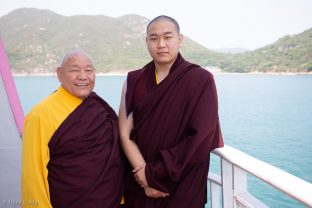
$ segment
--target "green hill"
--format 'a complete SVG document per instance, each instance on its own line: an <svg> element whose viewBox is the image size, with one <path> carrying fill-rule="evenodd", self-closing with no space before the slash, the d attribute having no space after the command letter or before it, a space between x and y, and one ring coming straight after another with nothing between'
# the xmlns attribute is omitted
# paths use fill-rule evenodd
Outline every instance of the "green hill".
<svg viewBox="0 0 312 208"><path fill-rule="evenodd" d="M251 52L247 52L242 54L237 54L232 56L228 56L228 60L227 65L220 66L226 71L230 71L237 72L237 71L244 72L256 71L261 72L312 72L312 28L302 33L292 36L289 35L279 39L279 40L274 43Z"/></svg>
<svg viewBox="0 0 312 208"><path fill-rule="evenodd" d="M47 10L29 9L18 9L0 18L0 33L4 41L12 69L17 73L21 72L26 73L43 73L53 71L60 61L64 52L77 48L84 50L92 57L99 72L130 70L141 67L148 62L150 58L146 48L145 39L145 31L149 20L143 17L136 15L128 15L117 18L113 18L101 15L95 16L81 15L66 17ZM187 38L183 50L185 55L192 60L204 65L208 64L207 60L201 58L213 53L205 48Z"/></svg>
<svg viewBox="0 0 312 208"><path fill-rule="evenodd" d="M54 71L64 53L69 50L76 49L81 49L90 54L94 61L96 67L99 72L127 71L141 67L148 62L150 58L146 48L145 39L145 31L149 20L144 17L136 15L127 15L117 18L113 18L102 15L88 15L62 16L53 12L48 10L30 9L17 9L0 18L0 33L5 45L12 69L16 73L45 73ZM223 71L238 72L263 71L312 71L312 28L304 33L293 36L287 36L270 45L254 51L238 54L234 54L218 53L208 49L186 37L184 45L182 49L182 53L187 59L204 67L209 66L221 67Z"/></svg>

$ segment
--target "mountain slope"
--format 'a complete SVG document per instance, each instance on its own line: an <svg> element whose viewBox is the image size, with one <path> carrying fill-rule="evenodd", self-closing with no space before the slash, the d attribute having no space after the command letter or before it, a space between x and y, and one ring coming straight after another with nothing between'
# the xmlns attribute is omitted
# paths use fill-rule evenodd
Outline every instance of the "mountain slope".
<svg viewBox="0 0 312 208"><path fill-rule="evenodd" d="M149 20L144 17L136 15L127 15L117 18L113 18L102 15L87 15L65 16L60 15L48 10L28 9L15 10L0 18L0 33L3 38L12 69L16 73L44 73L54 71L66 51L74 49L81 49L88 53L93 59L98 72L127 71L141 67L151 60L146 48L145 39L145 31ZM186 37L183 48L181 49L183 56L190 61L198 64L204 67L209 66L215 66L220 68L224 71L235 72L250 72L254 71L269 72L273 72L289 71L293 72L304 71L312 71L312 29L297 35L284 37L272 44L256 50L238 54L220 53L208 49Z"/></svg>
<svg viewBox="0 0 312 208"><path fill-rule="evenodd" d="M113 18L102 15L92 16L85 15L69 16L71 17L62 16L48 10L28 9L18 9L1 18L0 19L0 31L1 35L4 40L13 71L28 73L53 71L60 61L64 52L77 48L84 50L93 58L98 71L102 72L128 70L141 67L148 62L150 58L146 48L145 39L145 31L149 20L143 17L136 15L128 15L117 18ZM207 65L206 59L199 60L199 58L212 52L187 38L183 51L188 58L200 64Z"/></svg>
<svg viewBox="0 0 312 208"><path fill-rule="evenodd" d="M236 71L247 72L253 71L264 72L307 72L312 71L312 28L299 34L292 36L288 35L280 39L274 43L251 52L247 52L242 54L237 54L232 56L228 56L228 61L226 66L221 66L224 70L229 71L238 72Z"/></svg>

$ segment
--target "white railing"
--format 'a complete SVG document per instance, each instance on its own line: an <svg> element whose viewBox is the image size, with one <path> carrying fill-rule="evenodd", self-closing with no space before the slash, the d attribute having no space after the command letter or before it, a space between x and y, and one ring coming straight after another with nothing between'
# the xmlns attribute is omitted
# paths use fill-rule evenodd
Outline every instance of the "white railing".
<svg viewBox="0 0 312 208"><path fill-rule="evenodd" d="M266 208L268 206L250 194L247 188L247 173L251 174L262 181L277 189L293 198L307 207L312 207L312 184L273 166L250 156L232 147L225 145L225 147L216 149L212 152L221 158L221 176L213 173L209 173L208 178L208 185L210 185L210 202L212 208L220 208L220 202L222 202L222 208ZM221 188L222 194L219 194Z"/></svg>

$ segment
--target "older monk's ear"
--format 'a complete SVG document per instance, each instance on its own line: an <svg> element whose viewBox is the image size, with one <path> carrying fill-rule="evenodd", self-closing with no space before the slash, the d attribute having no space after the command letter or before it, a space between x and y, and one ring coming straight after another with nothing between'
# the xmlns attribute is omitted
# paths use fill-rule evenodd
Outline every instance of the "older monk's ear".
<svg viewBox="0 0 312 208"><path fill-rule="evenodd" d="M62 67L58 67L56 71L57 72L57 76L60 82L61 82L62 77L63 75L63 71Z"/></svg>
<svg viewBox="0 0 312 208"><path fill-rule="evenodd" d="M179 37L179 47L181 48L183 46L184 38L184 37L180 32Z"/></svg>

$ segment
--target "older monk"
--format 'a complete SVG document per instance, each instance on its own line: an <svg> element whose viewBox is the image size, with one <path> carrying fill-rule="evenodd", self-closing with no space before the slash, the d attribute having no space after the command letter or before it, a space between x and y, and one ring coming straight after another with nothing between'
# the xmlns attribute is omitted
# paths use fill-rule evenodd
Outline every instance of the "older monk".
<svg viewBox="0 0 312 208"><path fill-rule="evenodd" d="M22 182L22 204L24 208L35 203L39 207L74 208L89 207L114 208L120 206L123 183L123 171L122 154L119 143L118 134L118 122L116 114L110 106L93 91L95 80L95 69L89 56L81 51L71 51L64 56L61 66L57 68L57 75L61 85L57 90L33 108L26 118L24 126L23 137Z"/></svg>

